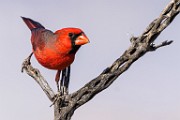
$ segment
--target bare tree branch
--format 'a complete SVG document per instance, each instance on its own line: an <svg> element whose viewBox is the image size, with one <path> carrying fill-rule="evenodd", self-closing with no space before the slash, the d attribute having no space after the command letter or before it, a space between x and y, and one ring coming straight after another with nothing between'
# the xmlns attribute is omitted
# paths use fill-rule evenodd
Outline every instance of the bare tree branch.
<svg viewBox="0 0 180 120"><path fill-rule="evenodd" d="M21 71L23 72L25 70L27 74L33 78L40 86L50 100L51 101L53 102L55 97L56 96L54 92L47 82L41 74L39 70L32 67L30 61L30 59L32 55L32 52L29 57L25 59L22 65L22 69Z"/></svg>
<svg viewBox="0 0 180 120"><path fill-rule="evenodd" d="M169 45L173 42L171 41L165 41L158 45L153 45L155 40L160 34L174 19L179 13L180 11L180 0L172 0L165 8L162 12L158 18L157 18L152 22L151 22L144 32L138 37L133 37L130 39L131 43L131 45L111 66L106 68L100 75L92 80L83 87L81 88L77 91L71 94L60 96L57 94L56 96L54 93L44 78L43 78L38 70L34 70L31 65L28 65L25 61L23 65L23 66L28 74L34 78L38 83L51 101L54 101L54 120L70 120L71 117L76 109L90 100L97 94L111 85L116 79L118 77L129 68L132 64L133 63L145 54L150 51L154 51L159 48Z"/></svg>
<svg viewBox="0 0 180 120"><path fill-rule="evenodd" d="M161 15L150 24L141 36L137 37L132 37L131 39L131 43L132 43L128 50L125 51L122 56L115 61L112 66L105 69L98 77L91 81L82 88L71 95L71 99L76 99L75 106L79 107L80 106L89 100L95 95L106 88L120 75L130 67L130 65L142 56L149 51L155 50L161 47L168 45L172 43L172 41L168 41L162 42L162 44L155 46L154 46L153 42L159 35L172 21L179 12L180 10L180 0L172 0L169 4L164 10Z"/></svg>
<svg viewBox="0 0 180 120"><path fill-rule="evenodd" d="M159 48L162 47L169 45L173 42L172 40L170 41L165 41L158 45L156 45L152 43L149 48L149 51L154 51Z"/></svg>

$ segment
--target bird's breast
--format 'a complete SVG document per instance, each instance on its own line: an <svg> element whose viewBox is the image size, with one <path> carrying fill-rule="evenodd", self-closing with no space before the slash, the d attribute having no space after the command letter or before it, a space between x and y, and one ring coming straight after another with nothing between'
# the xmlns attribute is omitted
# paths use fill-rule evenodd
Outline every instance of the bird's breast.
<svg viewBox="0 0 180 120"><path fill-rule="evenodd" d="M75 55L73 54L65 54L54 51L56 50L45 48L42 50L37 48L34 52L34 54L38 62L43 66L47 68L57 70L61 70L69 66L74 60Z"/></svg>

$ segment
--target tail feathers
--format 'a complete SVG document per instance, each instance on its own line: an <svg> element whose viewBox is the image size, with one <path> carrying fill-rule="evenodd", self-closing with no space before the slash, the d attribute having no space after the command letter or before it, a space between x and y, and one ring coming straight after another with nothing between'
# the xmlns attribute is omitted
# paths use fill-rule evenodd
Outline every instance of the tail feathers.
<svg viewBox="0 0 180 120"><path fill-rule="evenodd" d="M39 23L29 18L21 17L26 24L30 30L31 30L35 28L44 28L44 29L46 28Z"/></svg>

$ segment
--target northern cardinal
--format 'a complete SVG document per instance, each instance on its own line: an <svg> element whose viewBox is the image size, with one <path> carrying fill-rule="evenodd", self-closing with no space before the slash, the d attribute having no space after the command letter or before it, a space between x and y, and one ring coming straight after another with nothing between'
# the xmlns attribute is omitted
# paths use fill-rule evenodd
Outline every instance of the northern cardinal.
<svg viewBox="0 0 180 120"><path fill-rule="evenodd" d="M75 58L75 55L79 48L83 45L89 42L88 38L82 30L78 28L65 28L58 30L57 31L53 33L53 32L47 29L39 23L29 18L22 17L23 20L31 31L32 34L31 39L32 46L33 50L33 54L34 54L38 62L43 66L49 69L57 70L57 73L55 79L59 90L59 80L61 71L65 69L71 65Z"/></svg>

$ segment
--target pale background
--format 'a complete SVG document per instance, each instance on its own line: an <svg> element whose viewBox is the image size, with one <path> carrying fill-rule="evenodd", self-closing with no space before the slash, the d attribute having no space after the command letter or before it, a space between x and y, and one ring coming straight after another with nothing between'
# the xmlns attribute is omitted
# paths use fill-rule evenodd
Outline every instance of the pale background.
<svg viewBox="0 0 180 120"><path fill-rule="evenodd" d="M129 38L133 35L137 36L141 34L148 24L159 15L163 8L168 4L170 0L82 0L31 0L27 1L23 0L0 0L0 61L0 120L53 120L53 107L50 108L51 103L43 92L33 79L26 74L20 72L22 61L31 53L30 32L19 16L29 17L41 23L47 28L53 31L65 27L78 27L83 29L90 40L90 44L83 46L77 54L76 59L72 66L72 71L70 87L70 92L74 92L102 72L104 68L111 65L130 45ZM179 72L180 64L180 15L175 20L160 36L155 43L159 43L165 40L175 40L172 45L159 49L155 52L147 54L133 64L128 71L123 74L107 89L96 96L89 102L78 109L74 114L71 120L180 120L180 70ZM38 68L42 73L54 90L56 88L54 80L56 72L44 68L38 64L33 56L32 61L33 66Z"/></svg>

